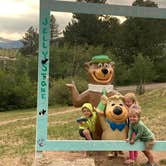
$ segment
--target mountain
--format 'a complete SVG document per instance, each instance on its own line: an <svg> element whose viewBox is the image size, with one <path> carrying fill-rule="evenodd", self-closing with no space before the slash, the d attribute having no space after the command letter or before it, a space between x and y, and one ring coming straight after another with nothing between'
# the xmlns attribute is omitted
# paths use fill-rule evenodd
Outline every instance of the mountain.
<svg viewBox="0 0 166 166"><path fill-rule="evenodd" d="M11 40L0 37L0 48L8 49L15 48L19 48L23 47L23 43L19 40Z"/></svg>

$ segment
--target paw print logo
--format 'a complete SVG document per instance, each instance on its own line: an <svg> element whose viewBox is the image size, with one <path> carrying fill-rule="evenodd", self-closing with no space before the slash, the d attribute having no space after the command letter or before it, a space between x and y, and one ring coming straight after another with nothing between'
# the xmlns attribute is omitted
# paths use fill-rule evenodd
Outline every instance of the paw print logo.
<svg viewBox="0 0 166 166"><path fill-rule="evenodd" d="M40 139L37 141L39 146L42 147L44 146L44 139Z"/></svg>

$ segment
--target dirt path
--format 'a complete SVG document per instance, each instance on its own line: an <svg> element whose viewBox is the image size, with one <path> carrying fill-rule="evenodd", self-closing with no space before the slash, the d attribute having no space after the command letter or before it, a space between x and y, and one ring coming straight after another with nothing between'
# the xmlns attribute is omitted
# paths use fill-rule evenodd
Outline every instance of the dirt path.
<svg viewBox="0 0 166 166"><path fill-rule="evenodd" d="M166 87L166 83L154 83L152 84L145 84L145 90L150 90L158 88ZM131 85L129 86L120 86L114 87L119 91L135 91L137 86L135 85Z"/></svg>
<svg viewBox="0 0 166 166"><path fill-rule="evenodd" d="M108 157L108 155L102 152L88 152L90 153L89 156L85 156L83 152L45 152L43 153L43 157L42 159L38 159L37 164L39 166L45 166L43 165L52 166L95 166L124 166L124 162L127 157L128 157L128 152L124 152L124 155L119 156L115 158L116 157ZM166 152L154 152L155 160L157 164L162 166L166 165ZM144 156L142 152L139 152L139 156L137 162L132 166L144 166L147 161L146 157ZM162 163L163 160L164 162L164 164L160 164Z"/></svg>
<svg viewBox="0 0 166 166"><path fill-rule="evenodd" d="M30 116L32 117L23 118L19 118L12 120L5 121L1 122L0 123L1 127L3 125L6 125L10 123L14 123L18 121L24 121L29 120L36 119L36 116ZM52 113L49 114L49 116L53 116L58 115L69 113L75 112L79 109L77 108L72 108L74 109L70 109L63 111Z"/></svg>

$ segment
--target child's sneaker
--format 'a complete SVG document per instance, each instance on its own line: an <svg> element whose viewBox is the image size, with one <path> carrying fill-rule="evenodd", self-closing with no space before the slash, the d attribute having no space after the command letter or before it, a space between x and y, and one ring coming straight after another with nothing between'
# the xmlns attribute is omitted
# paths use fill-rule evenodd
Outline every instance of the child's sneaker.
<svg viewBox="0 0 166 166"><path fill-rule="evenodd" d="M124 161L124 164L129 165L129 164L133 164L135 161L131 159L128 159Z"/></svg>

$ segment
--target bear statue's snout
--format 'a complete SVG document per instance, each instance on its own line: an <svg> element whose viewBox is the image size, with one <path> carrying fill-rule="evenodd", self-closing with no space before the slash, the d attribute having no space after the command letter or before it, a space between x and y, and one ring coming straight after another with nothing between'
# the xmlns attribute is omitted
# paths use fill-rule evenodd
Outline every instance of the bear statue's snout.
<svg viewBox="0 0 166 166"><path fill-rule="evenodd" d="M123 112L122 111L121 107L117 107L119 106L115 107L113 111L115 113L113 114L119 115Z"/></svg>
<svg viewBox="0 0 166 166"><path fill-rule="evenodd" d="M105 76L108 72L108 69L104 68L103 67L102 72Z"/></svg>

